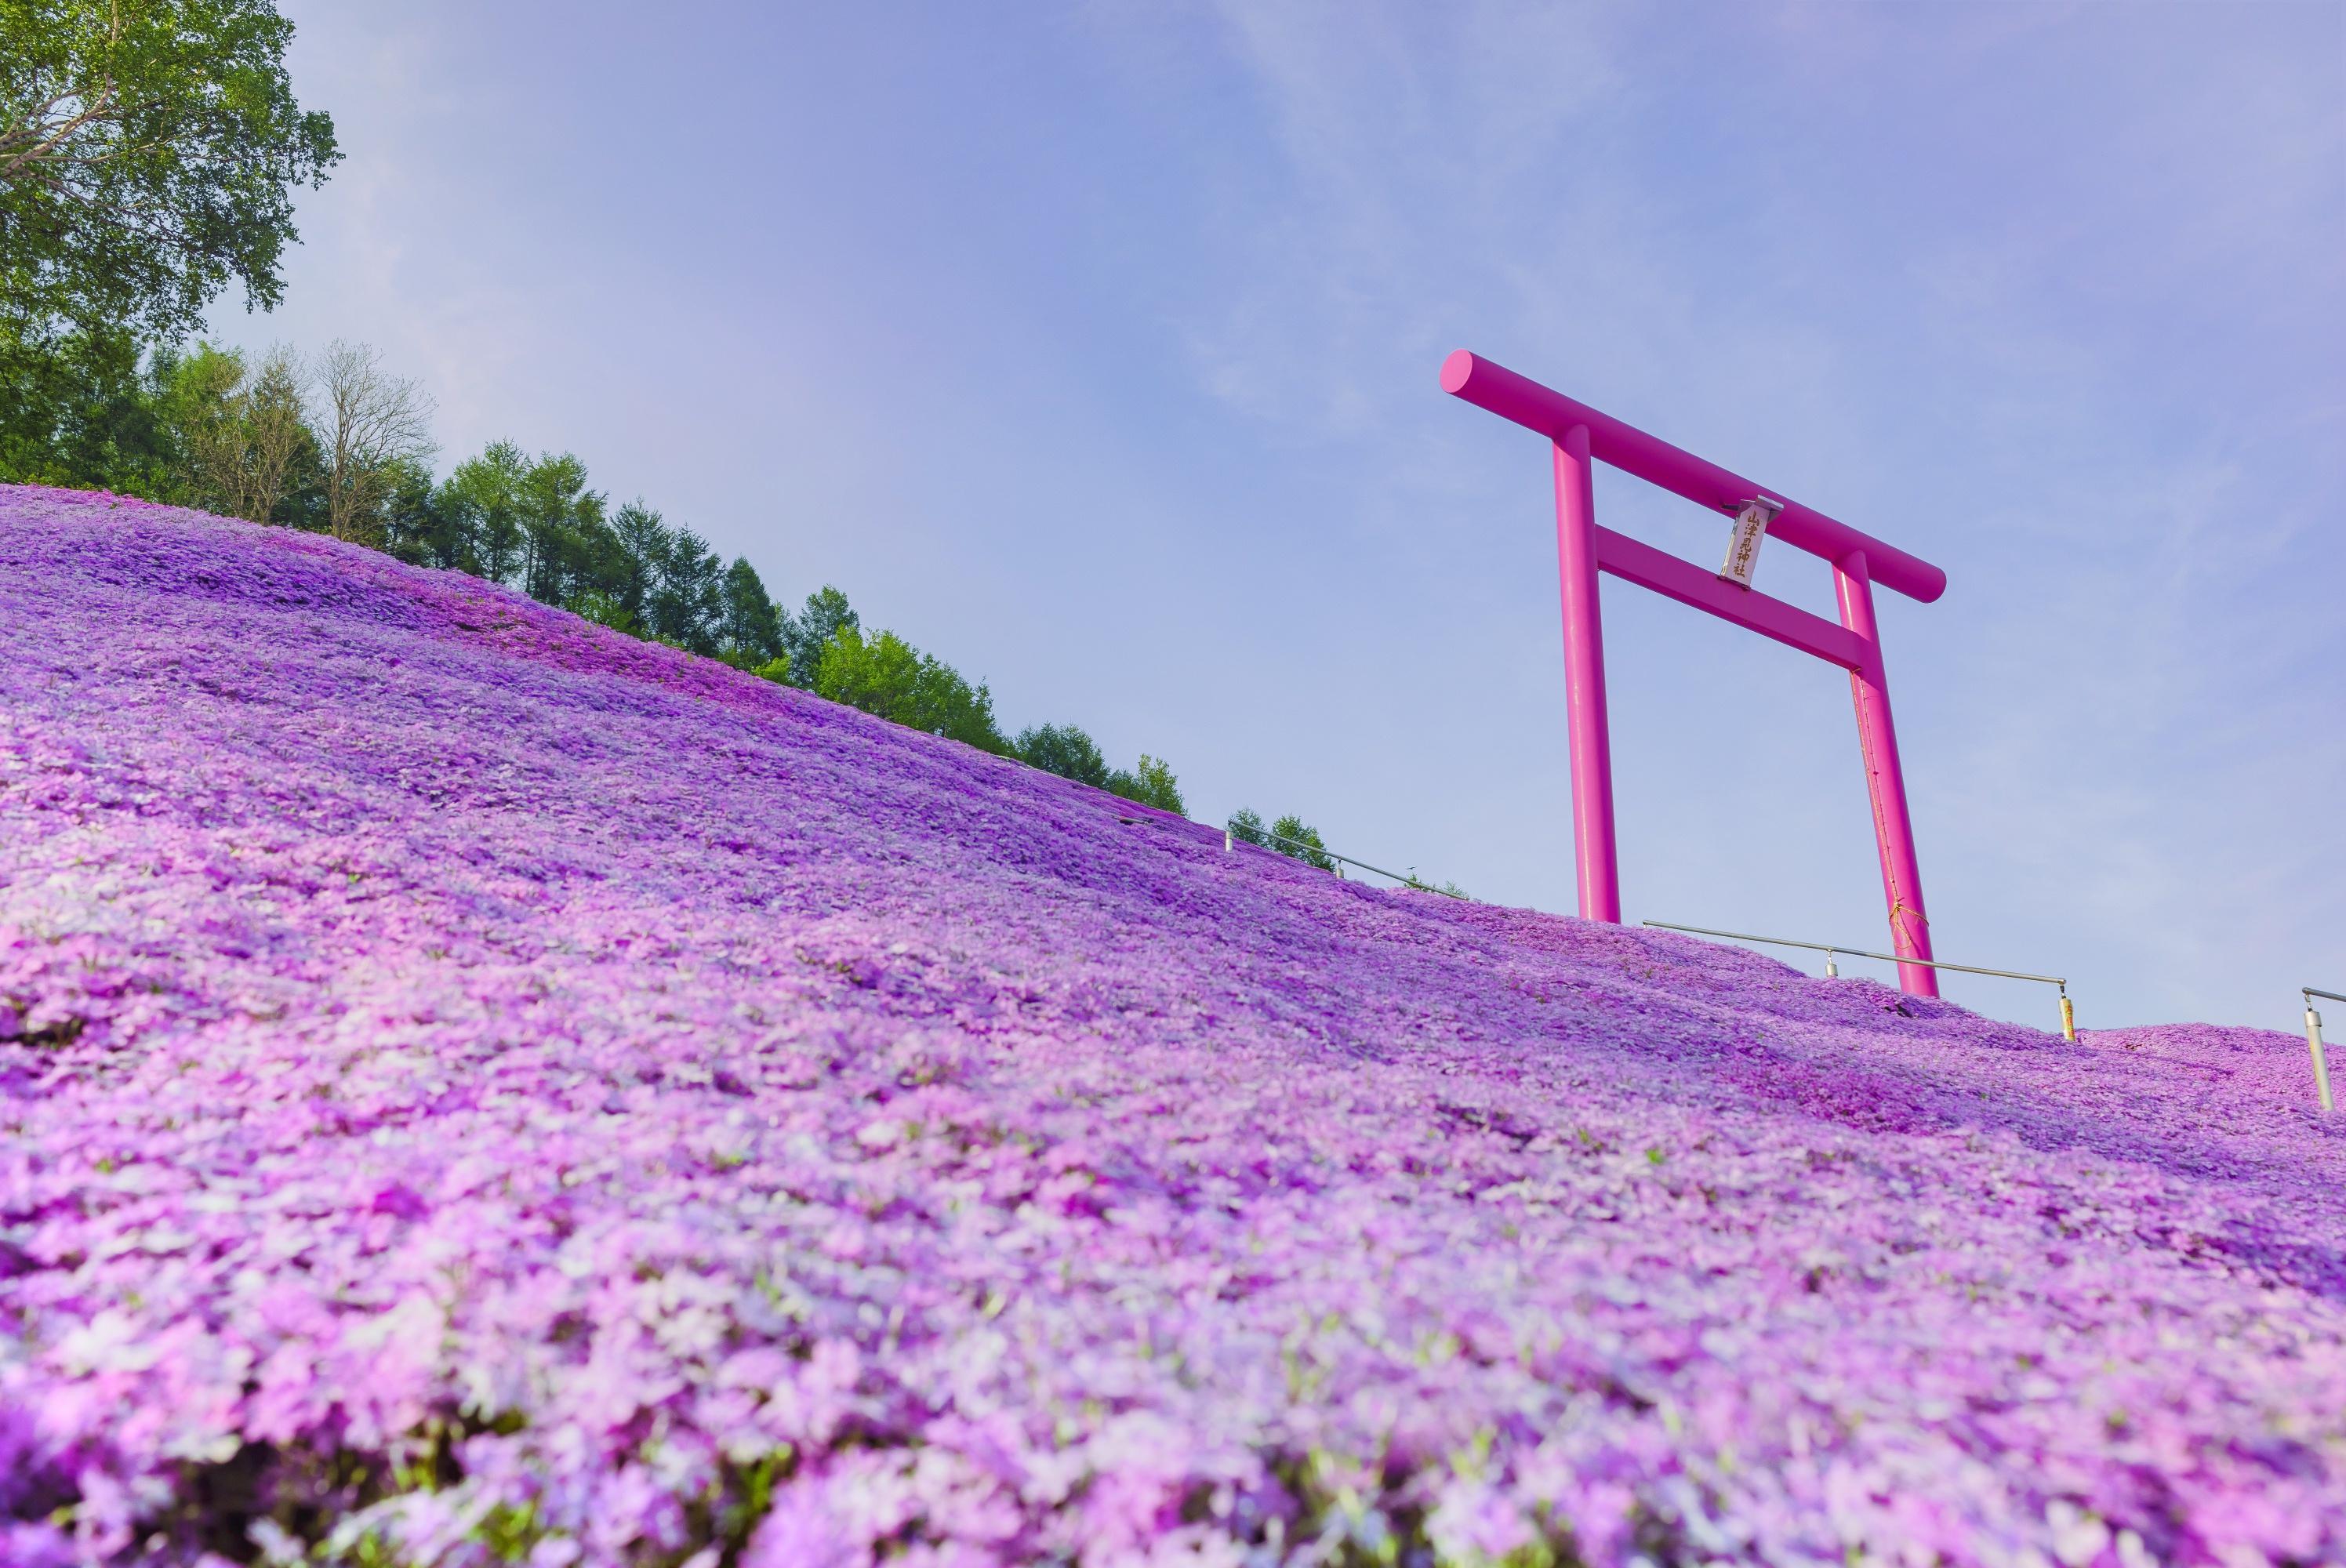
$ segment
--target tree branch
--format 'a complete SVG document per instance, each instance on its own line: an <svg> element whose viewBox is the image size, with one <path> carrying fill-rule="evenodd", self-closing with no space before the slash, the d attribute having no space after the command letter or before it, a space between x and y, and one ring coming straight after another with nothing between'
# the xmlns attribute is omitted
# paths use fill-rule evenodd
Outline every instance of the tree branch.
<svg viewBox="0 0 2346 1568"><path fill-rule="evenodd" d="M39 143L15 156L0 166L0 179L14 179L24 168L41 160L67 137L83 126L110 117L117 105L117 88L112 77L104 81L97 96L81 112L56 127L55 131ZM120 149L115 149L97 158L84 161L100 161L119 154ZM40 127L28 127L26 135L35 134Z"/></svg>

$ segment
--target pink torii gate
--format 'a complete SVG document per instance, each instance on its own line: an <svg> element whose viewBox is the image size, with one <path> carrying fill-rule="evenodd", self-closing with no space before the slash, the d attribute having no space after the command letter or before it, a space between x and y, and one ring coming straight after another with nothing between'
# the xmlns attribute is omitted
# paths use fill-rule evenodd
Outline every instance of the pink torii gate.
<svg viewBox="0 0 2346 1568"><path fill-rule="evenodd" d="M1910 994L1938 995L1913 839L1894 733L1872 587L1875 583L1927 604L1940 597L1947 585L1944 571L1465 350L1448 357L1440 376L1444 391L1549 438L1553 443L1579 902L1582 918L1618 924L1620 907L1597 574L1607 572L1849 670L1895 952L1900 962L1901 988ZM1743 582L1711 573L1595 523L1591 461L1601 461L1704 506L1752 520L1737 543ZM1834 570L1840 625L1749 588L1749 566L1760 525L1766 533L1828 561Z"/></svg>

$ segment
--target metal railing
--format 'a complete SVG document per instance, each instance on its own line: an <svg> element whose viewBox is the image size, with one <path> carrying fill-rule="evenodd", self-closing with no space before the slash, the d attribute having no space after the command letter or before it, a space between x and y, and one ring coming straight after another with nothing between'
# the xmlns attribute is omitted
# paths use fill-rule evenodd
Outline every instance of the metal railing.
<svg viewBox="0 0 2346 1568"><path fill-rule="evenodd" d="M1280 835L1267 829L1255 829L1254 832L1261 840L1275 840L1343 864L1352 865L1387 878L1413 889L1472 901L1466 895L1448 888L1433 886L1413 874L1402 875L1332 851L1321 845ZM1254 839L1239 840L1234 829L1225 824L1224 850L1232 851L1239 841L1256 842Z"/></svg>
<svg viewBox="0 0 2346 1568"><path fill-rule="evenodd" d="M1847 946L1732 932L1648 920L1642 926L1677 932L1821 952L1825 955L1824 972L1827 978L1839 978L1838 957L1844 956L2055 985L2057 992L2064 1039L2073 1043L2077 1039L2073 1000L2067 995L2066 978L1988 967L1909 957ZM1224 851L1232 851L1239 841L1254 842L1268 849L1271 840L1386 877L1409 888L1472 901L1466 895L1425 882L1413 873L1403 875L1328 850L1325 846L1284 836L1265 829L1255 830L1259 838L1240 840L1233 829L1225 824ZM2309 986L2300 988L2305 1003L2305 1024L2320 1108L2324 1114L2334 1113L2335 1104L2327 1064L2321 1017L2312 1003L2316 997L2346 1004L2346 995Z"/></svg>
<svg viewBox="0 0 2346 1568"><path fill-rule="evenodd" d="M2313 1005L2314 998L2320 998L2346 1003L2346 995L2307 986L2300 988L2304 1001L2304 1016L2309 1047L2313 1067L2318 1102L2320 1111L2326 1114L2333 1113L2335 1106L2327 1066L2320 1016Z"/></svg>
<svg viewBox="0 0 2346 1568"><path fill-rule="evenodd" d="M2074 1006L2066 993L2065 978L1903 956L1846 946L1692 927L1650 920L1640 922L1645 926L1686 933L1806 949L1825 952L1825 973L1828 978L1839 976L1836 954L1996 977L2055 984L2058 992L2064 1037L2073 1043L2076 1039Z"/></svg>
<svg viewBox="0 0 2346 1568"><path fill-rule="evenodd" d="M1987 967L1915 958L1847 946L1689 926L1647 919L1642 926L1677 932L1821 952L1825 955L1824 972L1827 978L1839 978L1838 957L1844 956L2055 985L2065 1041L2077 1041L2073 1001L2067 994L2066 978ZM1255 838L1240 840L1232 828L1225 824L1224 851L1232 851L1239 840L1268 848L1271 840L1386 877L1409 888L1473 901L1461 892L1424 882L1413 873L1403 875L1328 850L1325 846L1258 828ZM2305 1024L2320 1108L2324 1114L2334 1113L2335 1104L2327 1064L2321 1017L2312 1003L2316 997L2346 1004L2346 995L2309 986L2300 988L2305 1003Z"/></svg>

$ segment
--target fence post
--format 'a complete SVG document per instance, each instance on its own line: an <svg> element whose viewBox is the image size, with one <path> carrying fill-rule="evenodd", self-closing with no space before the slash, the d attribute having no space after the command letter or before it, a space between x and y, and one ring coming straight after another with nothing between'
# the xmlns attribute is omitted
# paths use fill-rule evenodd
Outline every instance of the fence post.
<svg viewBox="0 0 2346 1568"><path fill-rule="evenodd" d="M2331 1113L2335 1108L2327 1065L2320 1013L2313 1008L2309 997L2305 1012L2306 1033L2314 1072L2319 1106L2323 1113Z"/></svg>
<svg viewBox="0 0 2346 1568"><path fill-rule="evenodd" d="M2060 992L2059 1003L2065 1041L2075 1044L2077 1039L2072 999L2068 998L2065 988Z"/></svg>

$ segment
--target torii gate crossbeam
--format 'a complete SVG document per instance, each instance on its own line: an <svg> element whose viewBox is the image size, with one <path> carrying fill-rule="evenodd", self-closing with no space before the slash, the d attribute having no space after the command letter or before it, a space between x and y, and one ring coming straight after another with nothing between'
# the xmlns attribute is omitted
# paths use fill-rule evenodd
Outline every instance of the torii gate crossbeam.
<svg viewBox="0 0 2346 1568"><path fill-rule="evenodd" d="M1947 578L1941 569L1463 349L1444 361L1443 390L1549 438L1553 447L1580 913L1586 919L1619 923L1620 903L1597 575L1607 572L1849 670L1894 949L1902 958L1929 961L1933 954L1872 592L1875 583L1927 604L1943 594ZM1840 614L1838 625L1604 527L1595 522L1591 463L1599 460L1704 506L1733 515L1756 500L1778 506L1765 532L1831 564ZM1900 963L1901 988L1912 994L1937 996L1935 972L1921 963Z"/></svg>

